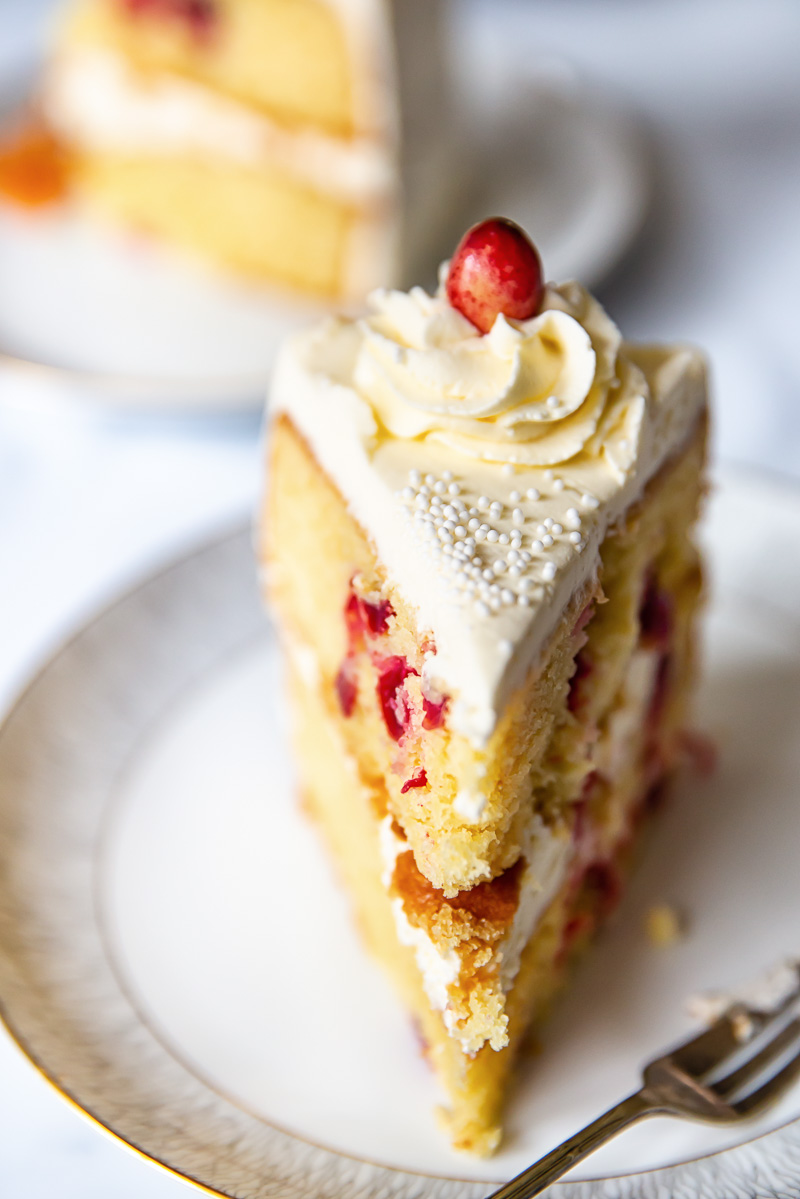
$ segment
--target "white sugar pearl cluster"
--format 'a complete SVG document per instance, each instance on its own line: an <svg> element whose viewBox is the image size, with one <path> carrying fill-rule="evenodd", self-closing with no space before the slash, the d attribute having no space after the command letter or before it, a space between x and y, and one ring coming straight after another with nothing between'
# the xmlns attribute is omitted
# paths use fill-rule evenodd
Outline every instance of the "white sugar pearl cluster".
<svg viewBox="0 0 800 1199"><path fill-rule="evenodd" d="M514 488L506 497L468 496L450 469L438 476L413 469L408 473L408 483L397 493L410 523L414 526L433 565L444 578L453 599L471 603L479 616L487 616L515 606L525 608L544 597L546 585L555 579L558 565L549 552L556 546L578 554L584 547L581 515L577 507L568 508L562 524L548 516L538 524L530 507L542 499L539 489L530 487L524 493ZM545 472L554 494L563 491L566 485L551 472ZM582 496L582 504L588 508L590 497ZM516 473L504 468L503 476Z"/></svg>

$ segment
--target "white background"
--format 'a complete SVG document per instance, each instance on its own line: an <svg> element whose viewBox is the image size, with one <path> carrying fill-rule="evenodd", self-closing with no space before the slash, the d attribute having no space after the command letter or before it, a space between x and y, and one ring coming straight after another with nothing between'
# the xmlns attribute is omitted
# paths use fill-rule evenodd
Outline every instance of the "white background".
<svg viewBox="0 0 800 1199"><path fill-rule="evenodd" d="M453 51L465 90L478 78L491 88L501 79L511 104L541 60L566 62L635 112L645 128L652 159L654 201L640 238L597 293L629 338L695 341L707 350L714 373L717 452L800 476L800 314L796 297L800 266L800 5L790 0L456 0ZM0 705L6 702L50 646L103 599L182 546L243 516L253 505L260 475L257 419L94 418L71 411L44 419L0 407ZM0 1195L22 1199L164 1199L182 1193L184 1185L137 1160L87 1126L52 1093L7 1040L0 1035ZM35 54L40 0L0 0L0 77L7 78Z"/></svg>

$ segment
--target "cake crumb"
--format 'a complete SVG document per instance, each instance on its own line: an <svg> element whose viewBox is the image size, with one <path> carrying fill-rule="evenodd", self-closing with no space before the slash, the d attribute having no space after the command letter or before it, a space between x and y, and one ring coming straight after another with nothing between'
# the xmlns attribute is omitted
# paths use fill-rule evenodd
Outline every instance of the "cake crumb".
<svg viewBox="0 0 800 1199"><path fill-rule="evenodd" d="M734 1036L738 1042L743 1044L750 1040L755 1031L755 1026L751 1017L744 1011L734 1012L731 1018L731 1025Z"/></svg>
<svg viewBox="0 0 800 1199"><path fill-rule="evenodd" d="M738 1012L734 1014L734 1032L738 1039L747 1040L753 1028L747 1010L768 1012L779 1007L797 992L800 985L800 959L786 959L748 984L725 991L712 991L690 996L686 1004L687 1013L694 1020L710 1026L725 1013L738 1005L742 1007L741 1018Z"/></svg>
<svg viewBox="0 0 800 1199"><path fill-rule="evenodd" d="M645 927L648 938L653 945L660 946L669 946L682 939L685 933L685 922L679 912L668 904L664 903L652 906L648 911L645 920Z"/></svg>

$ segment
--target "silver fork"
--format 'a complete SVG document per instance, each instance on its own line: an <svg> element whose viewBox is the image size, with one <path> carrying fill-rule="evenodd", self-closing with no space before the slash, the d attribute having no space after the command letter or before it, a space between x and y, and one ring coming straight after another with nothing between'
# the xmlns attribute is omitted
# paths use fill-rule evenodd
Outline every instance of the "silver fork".
<svg viewBox="0 0 800 1199"><path fill-rule="evenodd" d="M736 1003L704 1032L647 1064L643 1070L643 1084L640 1090L626 1098L491 1195L488 1199L531 1199L623 1129L648 1116L667 1115L717 1123L732 1123L756 1116L777 1100L800 1074L800 1018L785 1019L800 1000L800 977L797 988L772 1009L763 1010ZM768 1075L768 1069L778 1063L778 1068ZM784 1060L793 1048L792 1056Z"/></svg>

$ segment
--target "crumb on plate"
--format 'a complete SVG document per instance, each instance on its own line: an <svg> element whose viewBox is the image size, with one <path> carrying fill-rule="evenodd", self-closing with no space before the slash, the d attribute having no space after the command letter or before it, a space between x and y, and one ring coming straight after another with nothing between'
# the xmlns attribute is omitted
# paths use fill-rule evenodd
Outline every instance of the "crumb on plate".
<svg viewBox="0 0 800 1199"><path fill-rule="evenodd" d="M666 946L674 944L682 938L685 932L685 923L679 912L668 904L664 903L653 906L648 910L645 921L645 927L648 938L653 945L660 946Z"/></svg>

